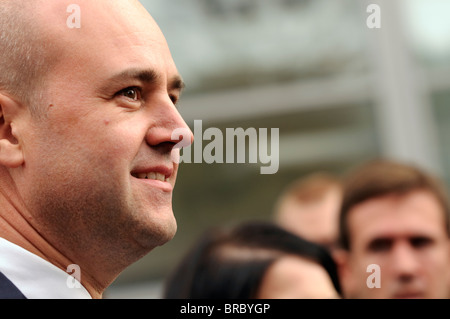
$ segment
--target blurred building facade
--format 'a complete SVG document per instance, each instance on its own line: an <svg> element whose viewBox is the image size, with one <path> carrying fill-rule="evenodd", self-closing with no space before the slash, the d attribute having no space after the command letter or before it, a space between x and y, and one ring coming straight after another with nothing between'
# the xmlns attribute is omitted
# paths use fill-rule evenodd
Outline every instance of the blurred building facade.
<svg viewBox="0 0 450 319"><path fill-rule="evenodd" d="M177 234L172 241L154 251L124 272L107 293L105 297L157 297L161 282L200 233L211 225L226 224L248 219L269 219L276 199L283 187L296 178L314 171L327 171L339 174L364 161L377 157L387 157L415 163L450 182L450 149L446 147L450 133L450 3L446 0L234 0L140 0L160 26L167 40L176 64L187 85L180 103L180 112L193 129L195 120L202 120L203 129L214 127L225 132L226 128L279 128L279 169L276 174L260 175L260 164L182 163L174 196L174 210L179 225ZM380 28L369 28L366 21L373 12L367 10L370 4L376 4L380 10Z"/></svg>

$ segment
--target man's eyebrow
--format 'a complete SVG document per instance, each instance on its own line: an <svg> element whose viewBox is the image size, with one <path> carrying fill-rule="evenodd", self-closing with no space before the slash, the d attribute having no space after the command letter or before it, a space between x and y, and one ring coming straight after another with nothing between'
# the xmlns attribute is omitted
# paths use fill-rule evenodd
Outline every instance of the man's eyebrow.
<svg viewBox="0 0 450 319"><path fill-rule="evenodd" d="M169 82L169 89L182 90L186 87L185 83L182 79L181 76L177 75Z"/></svg>
<svg viewBox="0 0 450 319"><path fill-rule="evenodd" d="M159 80L161 76L155 71L151 69L128 69L112 76L108 81L109 83L116 82L122 82L128 80L137 80L144 83L149 84L155 83ZM185 88L185 84L180 75L176 75L169 80L168 87L169 90L181 90Z"/></svg>

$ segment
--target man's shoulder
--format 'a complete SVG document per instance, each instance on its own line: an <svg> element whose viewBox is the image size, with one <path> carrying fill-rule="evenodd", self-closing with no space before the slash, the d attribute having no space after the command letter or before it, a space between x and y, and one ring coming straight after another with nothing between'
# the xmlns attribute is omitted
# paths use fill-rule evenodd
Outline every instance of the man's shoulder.
<svg viewBox="0 0 450 319"><path fill-rule="evenodd" d="M0 299L26 299L26 298L22 293L5 275L0 272Z"/></svg>

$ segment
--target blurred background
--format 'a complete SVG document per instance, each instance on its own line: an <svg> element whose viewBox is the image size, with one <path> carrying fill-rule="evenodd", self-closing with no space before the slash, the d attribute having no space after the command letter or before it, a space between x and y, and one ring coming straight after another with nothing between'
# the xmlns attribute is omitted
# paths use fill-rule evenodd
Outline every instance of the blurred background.
<svg viewBox="0 0 450 319"><path fill-rule="evenodd" d="M162 283L199 235L210 226L231 224L250 219L271 220L274 201L285 186L295 179L317 171L341 174L364 161L379 157L391 158L414 163L442 178L446 183L450 184L450 149L447 145L450 134L450 1L445 0L206 0L141 0L165 34L175 62L187 85L180 103L180 112L193 130L194 120L202 120L203 130L213 126L225 132L225 128L279 128L279 171L271 175L260 175L261 163L254 164L182 163L174 195L174 210L178 223L178 232L172 241L154 251L127 269L105 293L105 298L160 298ZM381 28L368 28L367 19L374 12L366 12L370 4L380 5Z"/></svg>

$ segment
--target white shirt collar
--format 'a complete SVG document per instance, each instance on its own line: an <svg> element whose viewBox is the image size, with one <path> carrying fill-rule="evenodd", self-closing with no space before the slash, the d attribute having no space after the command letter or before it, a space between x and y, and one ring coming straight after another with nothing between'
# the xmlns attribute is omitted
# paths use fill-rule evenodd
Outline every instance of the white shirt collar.
<svg viewBox="0 0 450 319"><path fill-rule="evenodd" d="M38 256L0 237L0 272L4 274L22 293L27 299L92 299L87 290L73 277L59 268Z"/></svg>

